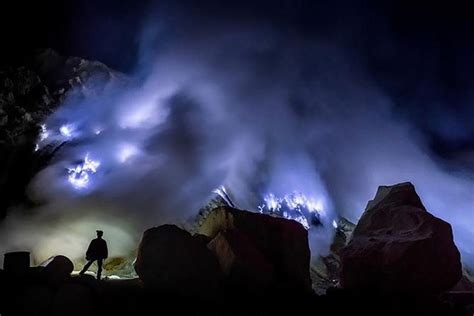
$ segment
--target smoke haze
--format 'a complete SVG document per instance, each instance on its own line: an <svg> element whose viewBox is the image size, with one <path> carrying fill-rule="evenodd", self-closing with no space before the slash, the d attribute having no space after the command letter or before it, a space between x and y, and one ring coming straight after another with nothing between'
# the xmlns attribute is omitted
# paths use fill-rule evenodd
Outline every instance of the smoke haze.
<svg viewBox="0 0 474 316"><path fill-rule="evenodd" d="M112 256L127 254L134 250L143 230L149 227L170 222L185 225L210 198L213 190L223 184L230 193L237 207L257 211L268 193L279 196L297 191L315 199L324 206L323 226L310 232L313 255L326 253L334 232L330 222L339 215L356 223L368 200L374 196L378 186L412 181L428 211L453 225L456 242L468 264L474 255L470 248L474 235L474 181L472 171L455 172L434 156L425 137L416 124L400 115L391 96L366 69L359 56L345 49L347 32L338 37L305 36L295 30L279 28L267 21L210 21L157 9L147 16L140 38L140 54L136 67L123 85L109 85L102 93L82 98L69 97L45 123L52 134L67 141L52 163L35 177L28 189L30 197L44 205L29 211L13 211L1 225L2 251L26 248L33 252L37 262L59 253L75 258L81 257L96 229L104 230ZM74 188L68 181L68 168L72 168L87 155L101 163L85 188ZM71 132L67 139L57 131L65 124L69 124Z"/></svg>

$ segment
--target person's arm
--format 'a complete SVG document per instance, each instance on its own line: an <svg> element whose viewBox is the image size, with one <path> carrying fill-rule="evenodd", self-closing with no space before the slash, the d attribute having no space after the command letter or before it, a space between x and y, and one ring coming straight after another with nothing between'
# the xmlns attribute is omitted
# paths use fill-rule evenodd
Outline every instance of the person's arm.
<svg viewBox="0 0 474 316"><path fill-rule="evenodd" d="M88 248L86 252L86 260L90 260L91 253L92 247L92 242L91 242L88 247Z"/></svg>
<svg viewBox="0 0 474 316"><path fill-rule="evenodd" d="M105 259L108 258L108 249L107 244L104 240L105 252L104 250L105 258Z"/></svg>

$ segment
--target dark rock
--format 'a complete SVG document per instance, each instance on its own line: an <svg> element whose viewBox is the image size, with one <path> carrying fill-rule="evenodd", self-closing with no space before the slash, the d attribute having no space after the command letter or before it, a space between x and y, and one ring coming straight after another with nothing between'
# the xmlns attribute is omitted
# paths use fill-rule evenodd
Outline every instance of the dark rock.
<svg viewBox="0 0 474 316"><path fill-rule="evenodd" d="M451 290L452 291L461 291L472 292L474 296L474 283L471 276L466 272L464 272L462 277L461 278ZM474 299L472 303L474 304Z"/></svg>
<svg viewBox="0 0 474 316"><path fill-rule="evenodd" d="M199 229L199 233L215 238L220 232L226 232L233 231L248 239L248 244L253 244L255 249L262 254L266 261L270 263L273 270L275 282L280 288L291 289L297 291L306 291L311 289L311 283L309 271L310 253L308 242L308 236L307 232L302 225L294 221L262 214L244 211L229 207L220 207L212 211L203 222Z"/></svg>
<svg viewBox="0 0 474 316"><path fill-rule="evenodd" d="M61 95L73 88L77 88L75 92L89 94L102 92L108 85L118 83L126 78L120 73L111 69L101 62L96 61L92 61L77 57L68 57L62 56L52 49L42 49L37 51L31 59L30 67L36 70L51 90L53 95Z"/></svg>
<svg viewBox="0 0 474 316"><path fill-rule="evenodd" d="M72 283L66 283L59 288L53 300L51 308L50 315L71 315L69 316L78 315L97 315L99 314L97 298L96 294L89 288L80 284Z"/></svg>
<svg viewBox="0 0 474 316"><path fill-rule="evenodd" d="M447 223L426 211L412 184L408 183L404 183L396 185L379 187L375 199L369 202L365 211L354 230L351 240L343 250L341 256L342 260L341 283L344 288L370 288L383 291L394 292L421 293L435 293L449 289L458 282L461 277L461 272L460 254L453 241L452 227Z"/></svg>
<svg viewBox="0 0 474 316"><path fill-rule="evenodd" d="M16 277L21 276L26 276L29 270L30 266L30 253L23 251L19 251L17 252L12 252L4 254L4 266L3 266L5 273Z"/></svg>
<svg viewBox="0 0 474 316"><path fill-rule="evenodd" d="M347 243L356 225L346 219L341 217L338 221L336 231L331 245L329 254L324 256L320 256L311 263L311 271L312 287L315 292L320 295L325 294L328 289L339 286L340 280L341 261L340 256L342 250Z"/></svg>
<svg viewBox="0 0 474 316"><path fill-rule="evenodd" d="M46 262L42 264L44 268L42 272L47 282L53 285L57 285L69 279L72 272L74 268L72 261L68 258L64 256L60 255L49 258Z"/></svg>
<svg viewBox="0 0 474 316"><path fill-rule="evenodd" d="M15 315L46 315L49 313L54 296L54 291L48 287L44 285L33 284L24 288L18 295L14 296L14 301L10 303L12 303L11 309L13 310Z"/></svg>
<svg viewBox="0 0 474 316"><path fill-rule="evenodd" d="M220 272L218 262L201 238L196 238L186 231L183 230L174 225L163 225L161 226L152 228L145 231L138 250L137 258L135 264L135 270L146 287L171 292L175 292L181 295L190 295L197 296L208 295L215 292L219 286Z"/></svg>
<svg viewBox="0 0 474 316"><path fill-rule="evenodd" d="M222 270L226 277L226 286L238 292L253 295L265 293L274 284L274 274L272 265L267 260L263 254L257 249L252 241L245 235L235 230L226 230L218 233L216 237L208 244L208 248L212 250L218 260Z"/></svg>
<svg viewBox="0 0 474 316"><path fill-rule="evenodd" d="M78 275L71 277L68 283L77 284L86 287L96 293L100 292L100 287L101 281L99 280L94 276L86 274L82 275Z"/></svg>

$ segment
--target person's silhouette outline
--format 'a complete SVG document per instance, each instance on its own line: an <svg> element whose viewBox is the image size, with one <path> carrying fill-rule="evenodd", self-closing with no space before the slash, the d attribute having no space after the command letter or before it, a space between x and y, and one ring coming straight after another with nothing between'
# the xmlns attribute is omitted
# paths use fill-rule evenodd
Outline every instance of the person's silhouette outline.
<svg viewBox="0 0 474 316"><path fill-rule="evenodd" d="M98 268L97 273L97 279L100 280L101 276L103 260L108 257L108 250L106 240L102 239L103 231L97 229L97 238L93 239L90 244L86 252L86 260L89 260L79 274L82 275L87 271L94 261L97 261Z"/></svg>

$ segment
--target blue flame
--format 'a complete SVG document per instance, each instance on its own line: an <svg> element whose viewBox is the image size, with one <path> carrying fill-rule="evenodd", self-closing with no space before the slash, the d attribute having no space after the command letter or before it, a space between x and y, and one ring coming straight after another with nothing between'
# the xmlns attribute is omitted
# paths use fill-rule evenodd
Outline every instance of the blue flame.
<svg viewBox="0 0 474 316"><path fill-rule="evenodd" d="M95 174L97 170L100 165L100 161L90 159L88 154L85 155L84 161L78 164L73 168L68 168L68 180L74 188L78 189L82 189L87 187L90 181L90 175Z"/></svg>
<svg viewBox="0 0 474 316"><path fill-rule="evenodd" d="M264 198L264 204L258 206L260 213L273 215L297 221L306 229L310 229L311 225L316 225L321 223L321 217L327 216L322 200L312 197L308 197L300 192L294 190L291 194L286 194L282 197L278 197L271 193L267 194Z"/></svg>
<svg viewBox="0 0 474 316"><path fill-rule="evenodd" d="M67 138L72 138L75 130L75 126L72 124L63 124L59 129L61 135Z"/></svg>

